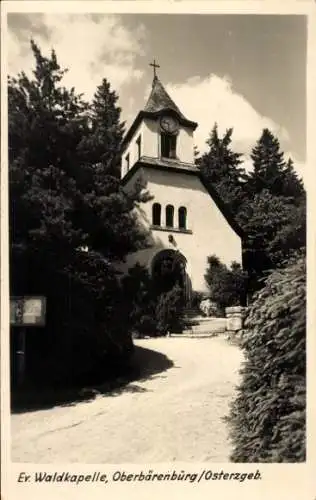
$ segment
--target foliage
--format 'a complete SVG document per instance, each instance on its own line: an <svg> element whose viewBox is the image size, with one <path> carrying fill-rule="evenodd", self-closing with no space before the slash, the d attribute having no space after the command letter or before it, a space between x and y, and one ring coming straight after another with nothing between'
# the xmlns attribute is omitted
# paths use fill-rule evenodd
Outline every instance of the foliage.
<svg viewBox="0 0 316 500"><path fill-rule="evenodd" d="M184 307L183 294L181 287L177 285L168 290L161 292L157 289L155 278L151 277L146 269L137 263L134 267L130 268L128 274L123 278L122 282L124 293L125 317L128 318L129 326L136 336L154 336L165 335L170 331L182 331L183 325L183 309Z"/></svg>
<svg viewBox="0 0 316 500"><path fill-rule="evenodd" d="M278 140L268 129L264 129L256 144L252 150L251 157L253 164L253 170L247 173L243 168L241 155L233 151L231 146L233 129L228 129L221 139L219 135L216 123L208 141L209 150L201 156L195 153L195 162L201 171L206 183L216 190L245 233L245 237L243 242L244 264L249 274L248 288L250 295L262 286L261 279L265 274L281 264L284 259L290 256L292 252L305 247L306 215L304 185L295 172L293 161L290 159L286 162Z"/></svg>
<svg viewBox="0 0 316 500"><path fill-rule="evenodd" d="M112 175L120 179L120 148L124 133L124 123L120 121L121 109L117 104L118 98L116 92L111 90L110 83L104 78L95 93L88 113L88 118L89 134L84 137L80 145L80 152L87 163L102 166L103 174Z"/></svg>
<svg viewBox="0 0 316 500"><path fill-rule="evenodd" d="M124 293L124 299L125 309L127 312L126 316L129 323L128 328L138 336L155 336L157 332L157 327L155 315L155 309L157 300L152 280L146 268L138 264L137 263L134 267L130 268L127 275L123 278L122 282Z"/></svg>
<svg viewBox="0 0 316 500"><path fill-rule="evenodd" d="M201 303L204 297L204 294L201 292L194 291L192 292L191 301L191 305L192 309L199 309Z"/></svg>
<svg viewBox="0 0 316 500"><path fill-rule="evenodd" d="M306 203L303 182L297 177L292 159L285 161L278 139L268 129L264 129L260 137L250 153L253 164L253 169L247 173L243 167L241 155L233 151L231 146L233 129L228 129L221 139L219 135L217 125L215 123L208 141L209 150L201 156L195 151L195 162L202 173L206 183L216 190L245 233L245 237L243 242L244 264L249 274L248 286L250 295L262 286L261 280L266 274L279 265L294 252L305 247L306 215Z"/></svg>
<svg viewBox="0 0 316 500"><path fill-rule="evenodd" d="M305 460L305 399L306 365L305 312L306 291L305 282L306 267L304 258L288 261L286 266L273 272L267 279L264 287L257 295L247 317L246 328L242 343L246 358L244 365L241 371L242 381L238 389L238 395L232 406L230 417L234 447L232 460L236 462L300 462Z"/></svg>
<svg viewBox="0 0 316 500"><path fill-rule="evenodd" d="M211 317L217 317L222 315L223 313L219 307L216 302L208 298L201 301L199 309L202 312L204 316Z"/></svg>
<svg viewBox="0 0 316 500"><path fill-rule="evenodd" d="M247 276L238 263L232 262L230 270L225 264L221 263L219 258L213 254L212 256L208 257L208 267L206 271L205 278L210 291L210 297L223 311L226 307L238 305L244 302L244 297L246 289L246 284Z"/></svg>
<svg viewBox="0 0 316 500"><path fill-rule="evenodd" d="M22 73L8 80L9 130L9 163L11 250L10 285L12 294L39 294L47 297L47 324L44 343L37 359L48 357L45 365L59 366L60 378L64 381L66 376L73 379L93 370L103 370L123 354L131 349L130 331L122 329L117 321L123 297L116 270L116 264L122 261L128 253L144 246L147 237L137 223L132 209L147 198L139 191L129 195L124 192L117 177L117 163L123 128L119 120L121 111L116 104L117 97L105 79L98 88L91 105L72 89L68 90L62 84L65 71L59 65L54 50L48 58L43 56L38 46L32 40L31 44L35 60L35 69L31 78ZM33 347L38 350L41 343L36 341Z"/></svg>
<svg viewBox="0 0 316 500"><path fill-rule="evenodd" d="M280 196L273 195L268 190L264 190L254 196L253 200L243 206L239 216L239 220L247 234L247 238L244 243L244 262L249 274L249 280L248 284L249 290L255 291L260 285L259 281L266 271L276 268L288 257L296 250L305 247L306 218L304 202L298 206L292 203L290 199Z"/></svg>
<svg viewBox="0 0 316 500"><path fill-rule="evenodd" d="M235 213L244 197L244 193L243 182L245 178L245 171L241 166L242 162L241 155L232 151L231 145L233 129L228 129L222 138L219 138L217 124L215 124L213 128L207 143L209 150L199 158L196 158L196 163L200 170L206 183L215 189L231 211Z"/></svg>
<svg viewBox="0 0 316 500"><path fill-rule="evenodd" d="M160 335L165 335L169 332L181 332L183 328L183 312L184 306L183 293L181 287L176 284L170 291L164 293L159 296L156 308L157 330Z"/></svg>
<svg viewBox="0 0 316 500"><path fill-rule="evenodd" d="M248 286L250 294L262 287L262 278L273 269L281 265L284 260L299 249L304 249L306 244L306 198L303 184L295 172L293 163L290 158L286 163L278 140L268 129L264 129L252 152L253 170L247 174L244 186L246 195L236 214L237 220L245 232L246 236L243 246L244 254L244 262L249 274Z"/></svg>
<svg viewBox="0 0 316 500"><path fill-rule="evenodd" d="M249 175L247 183L251 193L259 193L264 190L268 190L273 195L291 197L295 200L299 200L304 194L303 182L299 180L293 166L293 162L290 158L286 164L283 153L280 149L280 145L278 139L267 129L263 129L261 136L252 151L251 156L253 163L253 170Z"/></svg>
<svg viewBox="0 0 316 500"><path fill-rule="evenodd" d="M274 239L270 242L269 249L271 255L271 259L274 264L278 266L286 259L287 259L299 252L304 254L306 250L306 203L304 198L299 205L292 205L291 208L288 219L275 235Z"/></svg>

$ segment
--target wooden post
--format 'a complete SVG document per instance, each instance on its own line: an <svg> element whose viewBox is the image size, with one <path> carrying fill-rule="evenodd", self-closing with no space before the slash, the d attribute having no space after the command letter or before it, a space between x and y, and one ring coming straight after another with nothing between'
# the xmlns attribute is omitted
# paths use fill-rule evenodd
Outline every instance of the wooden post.
<svg viewBox="0 0 316 500"><path fill-rule="evenodd" d="M17 361L17 383L19 386L23 385L23 384L25 380L25 366L26 358L25 360L26 351L25 353L26 341L26 330L24 327L20 327L19 329L18 327L18 350L16 351Z"/></svg>

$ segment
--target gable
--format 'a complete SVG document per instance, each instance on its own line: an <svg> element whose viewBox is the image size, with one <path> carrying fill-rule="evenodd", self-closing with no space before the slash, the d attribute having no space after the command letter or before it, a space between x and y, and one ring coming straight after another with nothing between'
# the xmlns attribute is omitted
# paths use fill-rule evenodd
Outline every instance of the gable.
<svg viewBox="0 0 316 500"><path fill-rule="evenodd" d="M201 198L196 196L198 191L209 196L218 210L233 230L241 239L245 239L245 233L236 221L227 206L220 197L215 189L207 186L201 174L198 169L192 165L191 166L178 164L176 162L172 163L164 164L160 161L155 162L155 166L149 163L139 161L125 177L122 181L125 186L133 182L134 175L138 179L140 175L148 184L148 188L150 192L154 189L153 195L157 197L157 189L159 196L170 198L175 196L181 198L185 197L187 203L198 203ZM203 213L199 215L203 218Z"/></svg>

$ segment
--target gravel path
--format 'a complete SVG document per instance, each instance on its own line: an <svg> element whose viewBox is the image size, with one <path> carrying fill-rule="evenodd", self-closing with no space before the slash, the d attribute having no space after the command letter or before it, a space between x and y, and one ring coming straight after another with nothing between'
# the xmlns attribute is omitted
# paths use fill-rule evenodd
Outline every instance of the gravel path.
<svg viewBox="0 0 316 500"><path fill-rule="evenodd" d="M234 387L238 381L238 370L243 357L240 350L226 341L223 337L197 339L169 338L136 340L137 350L136 355L142 367L143 378L126 386L124 390L107 396L99 395L93 401L12 415L11 423L12 443L12 461L17 462L50 463L152 463L177 461L198 462L227 462L230 451L227 428L221 417L227 416L229 401L233 398Z"/></svg>

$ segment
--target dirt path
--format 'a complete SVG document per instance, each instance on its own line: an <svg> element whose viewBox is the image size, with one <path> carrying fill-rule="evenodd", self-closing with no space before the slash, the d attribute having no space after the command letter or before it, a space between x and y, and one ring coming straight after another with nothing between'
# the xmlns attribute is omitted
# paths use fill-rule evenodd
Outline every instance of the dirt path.
<svg viewBox="0 0 316 500"><path fill-rule="evenodd" d="M122 392L108 396L100 395L94 401L78 403L72 406L61 406L50 409L12 415L11 425L12 439L12 461L17 462L50 463L56 462L107 463L150 463L178 461L201 462L208 461L227 462L230 451L226 426L222 419L228 412L228 406L238 379L238 371L242 358L240 350L229 344L223 337L198 339L170 338L136 340L138 358L143 367L143 379L129 384Z"/></svg>

